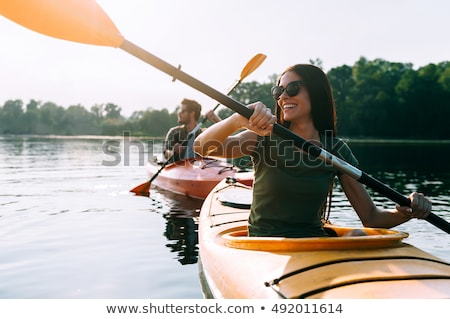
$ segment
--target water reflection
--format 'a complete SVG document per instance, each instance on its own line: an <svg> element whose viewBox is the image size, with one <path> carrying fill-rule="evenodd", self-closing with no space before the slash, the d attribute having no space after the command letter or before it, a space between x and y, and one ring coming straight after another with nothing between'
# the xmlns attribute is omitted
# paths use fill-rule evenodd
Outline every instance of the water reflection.
<svg viewBox="0 0 450 319"><path fill-rule="evenodd" d="M186 215L170 214L165 214L164 217L167 220L164 234L169 241L166 245L166 247L170 248L170 251L176 254L178 261L183 265L197 263L198 257L198 250L197 246L198 242L198 223L193 219L197 216L191 217Z"/></svg>
<svg viewBox="0 0 450 319"><path fill-rule="evenodd" d="M197 259L197 215L202 202L152 188L150 198L130 198L129 189L145 181L145 170L140 164L139 148L131 148L130 166L123 163L114 167L103 166L101 161L111 159L101 151L105 137L91 138L78 137L66 138L0 137L0 235L0 298L175 298L202 298L197 265L193 264ZM450 158L449 144L425 148L421 145L377 147L371 152L372 144L362 144L354 149L363 170L405 194L414 189L422 190L432 198L434 213L450 222L450 172L448 165ZM445 260L450 260L450 236L425 221L412 220L397 229L410 233L407 242ZM360 226L359 220L337 184L332 221L339 225ZM379 194L373 194L376 201L392 207L392 203Z"/></svg>
<svg viewBox="0 0 450 319"><path fill-rule="evenodd" d="M450 160L450 143L424 143L376 143L348 142L359 161L361 169L377 178L402 192L407 192L419 188L425 193L435 195L441 194L450 190L449 177L448 163Z"/></svg>
<svg viewBox="0 0 450 319"><path fill-rule="evenodd" d="M200 208L203 202L202 200L195 199L158 189L157 192L152 191L150 197L157 212L161 213L166 222L165 230L163 234L169 242L165 245L176 255L176 259L183 265L193 264L197 263L198 257L198 219Z"/></svg>

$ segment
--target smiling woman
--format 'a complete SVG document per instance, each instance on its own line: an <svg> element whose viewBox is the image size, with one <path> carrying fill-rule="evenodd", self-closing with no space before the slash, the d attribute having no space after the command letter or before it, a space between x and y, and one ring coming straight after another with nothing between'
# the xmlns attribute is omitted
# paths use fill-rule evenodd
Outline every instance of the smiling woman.
<svg viewBox="0 0 450 319"><path fill-rule="evenodd" d="M336 175L364 226L389 228L406 222L412 218L425 219L450 234L450 224L431 213L431 202L420 193L414 192L407 198L354 167L359 164L347 144L336 135L336 111L331 86L325 73L318 67L308 64L296 64L285 69L280 76L274 89L276 100L276 121L269 108L259 102L248 106L254 112L250 115L237 113L225 120L212 126L196 139L196 152L204 156L217 156L227 158L233 158L247 155L252 156L255 169L255 180L252 204L248 227L250 236L313 237L323 237L328 236L321 223L327 218ZM381 192L398 203L395 209L387 209L376 206L362 184L366 184ZM285 140L288 132L298 140ZM300 90L297 82L302 80L304 89ZM284 89L293 85L294 89L290 92ZM292 207L302 207L293 212Z"/></svg>

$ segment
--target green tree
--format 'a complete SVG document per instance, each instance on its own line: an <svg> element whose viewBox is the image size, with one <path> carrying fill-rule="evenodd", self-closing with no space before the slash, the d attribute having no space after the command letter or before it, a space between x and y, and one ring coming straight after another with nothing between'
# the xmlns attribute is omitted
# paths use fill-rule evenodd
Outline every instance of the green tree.
<svg viewBox="0 0 450 319"><path fill-rule="evenodd" d="M410 138L450 138L450 131L448 125L448 118L450 114L450 92L446 84L450 82L449 63L442 63L437 65L433 64L429 64L421 68L416 72L409 72L406 76L402 78L396 88L396 92L399 97L403 110L403 114L409 123Z"/></svg>
<svg viewBox="0 0 450 319"><path fill-rule="evenodd" d="M373 137L397 137L399 129L399 125L397 116L398 112L398 100L395 89L403 74L412 68L412 64L391 63L381 59L370 61L364 58L360 58L352 68L352 76L355 84L348 94L345 100L345 111L350 113L347 115L340 111L340 119L349 116L351 120L352 133L362 136Z"/></svg>
<svg viewBox="0 0 450 319"><path fill-rule="evenodd" d="M2 128L2 134L20 134L27 130L27 128L24 116L23 107L23 101L19 99L20 100L9 100L4 103L1 114L2 122L1 120Z"/></svg>
<svg viewBox="0 0 450 319"><path fill-rule="evenodd" d="M96 114L91 113L86 110L83 106L79 105L71 105L65 112L63 121L66 123L65 132L66 135L95 135L100 133L100 127L97 122L96 118Z"/></svg>
<svg viewBox="0 0 450 319"><path fill-rule="evenodd" d="M97 124L100 125L102 120L104 117L104 108L102 104L96 104L91 107L90 111L94 114Z"/></svg>
<svg viewBox="0 0 450 319"><path fill-rule="evenodd" d="M121 117L121 108L115 104L111 103L107 103L104 107L104 110L106 113L105 117L108 119L120 119Z"/></svg>
<svg viewBox="0 0 450 319"><path fill-rule="evenodd" d="M39 134L65 134L66 130L65 129L65 122L63 121L64 117L65 110L63 107L59 106L52 102L46 102L39 108L39 120L37 132Z"/></svg>
<svg viewBox="0 0 450 319"><path fill-rule="evenodd" d="M168 129L176 124L176 121L174 124L172 117L169 113L167 109L157 110L149 109L143 113L138 120L139 125L138 126L143 133L148 136L159 137L165 136Z"/></svg>
<svg viewBox="0 0 450 319"><path fill-rule="evenodd" d="M39 120L39 102L33 99L29 101L29 102L26 106L26 111L24 114L24 122L27 123L26 128L27 129L23 131L23 133L28 134L36 134Z"/></svg>
<svg viewBox="0 0 450 319"><path fill-rule="evenodd" d="M339 135L351 137L400 138L421 138L450 139L450 128L447 123L450 116L450 62L446 61L436 64L429 64L414 71L411 63L396 63L378 59L370 61L362 57L351 66L344 65L331 69L328 74L336 103ZM22 100L8 100L0 108L0 134L89 134L122 135L125 130L134 134L160 137L164 136L170 127L177 125L177 109L170 113L166 109L156 110L151 108L144 111L135 111L128 120L121 116L121 107L112 103L93 105L89 112L81 105L72 105L66 109L51 102L42 103L33 99L24 107ZM259 83L255 81L242 83L231 93L231 97L245 105L259 100L274 109L275 103L270 92L279 77L274 74L269 77L269 82ZM224 106L217 111L220 117L225 118L231 115L234 111ZM320 67L323 63L319 58L310 62ZM205 126L212 125L207 122Z"/></svg>
<svg viewBox="0 0 450 319"><path fill-rule="evenodd" d="M273 110L274 110L275 103L271 94L271 89L274 84L274 81L265 83L259 83L255 81L250 82L245 82L241 84L229 95L234 99L240 102L245 105L247 105L258 101L262 102ZM235 112L228 108L222 109L218 113L221 118L225 118L230 116L230 115ZM274 77L272 75L272 80Z"/></svg>
<svg viewBox="0 0 450 319"><path fill-rule="evenodd" d="M100 129L101 134L114 136L115 135L122 135L125 129L127 124L126 124L124 119L121 115L121 109L118 105L111 103L107 103L103 108L105 114L101 121L101 125L100 123L101 131Z"/></svg>
<svg viewBox="0 0 450 319"><path fill-rule="evenodd" d="M350 97L355 84L352 72L352 67L344 65L330 70L327 75L330 81L330 83L333 89L333 95L335 100L336 106L337 120L338 134L349 136L361 133L354 127L353 123L359 119L355 118L357 113L355 109L358 106L351 102Z"/></svg>

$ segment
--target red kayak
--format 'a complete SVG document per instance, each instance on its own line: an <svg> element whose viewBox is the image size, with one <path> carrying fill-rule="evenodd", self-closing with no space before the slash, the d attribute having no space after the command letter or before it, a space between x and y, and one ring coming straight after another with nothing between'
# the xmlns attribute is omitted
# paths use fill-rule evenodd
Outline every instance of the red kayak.
<svg viewBox="0 0 450 319"><path fill-rule="evenodd" d="M248 171L242 170L237 167L222 160L213 158L207 158L197 157L199 158L185 159L166 165L155 179L153 180L152 185L172 192L194 198L205 199L214 187L222 180L228 177L233 178L243 184L250 186L253 184L253 171ZM150 178L156 174L161 167L162 164L154 162L149 162L147 166L147 171Z"/></svg>

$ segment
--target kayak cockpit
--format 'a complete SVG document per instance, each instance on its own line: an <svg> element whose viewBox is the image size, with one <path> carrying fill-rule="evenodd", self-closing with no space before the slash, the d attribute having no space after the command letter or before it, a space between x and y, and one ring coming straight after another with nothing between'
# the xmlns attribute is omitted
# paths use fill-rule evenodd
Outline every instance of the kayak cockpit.
<svg viewBox="0 0 450 319"><path fill-rule="evenodd" d="M402 245L402 240L408 237L408 234L404 232L378 228L360 228L368 235L364 236L343 236L355 228L341 227L332 225L328 225L324 228L329 228L338 235L334 237L293 238L275 237L251 237L247 236L247 228L242 226L229 229L221 233L222 240L227 247L248 250L271 251L308 251L346 249L358 249L379 248L394 247Z"/></svg>
<svg viewBox="0 0 450 319"><path fill-rule="evenodd" d="M349 249L358 249L377 248L394 247L402 245L402 240L408 237L408 234L404 232L379 228L359 228L343 227L330 224L325 224L324 228L331 237L295 238L273 237L249 237L247 231L247 227L242 225L225 229L220 233L221 239L226 247L249 250L270 251L305 251L326 250ZM228 182L224 188L219 189L217 196L219 205L243 210L244 211L250 209L252 198L252 191L250 187L237 187L235 184ZM348 236L351 232L355 233L360 232L364 236ZM223 218L228 213L222 213Z"/></svg>

